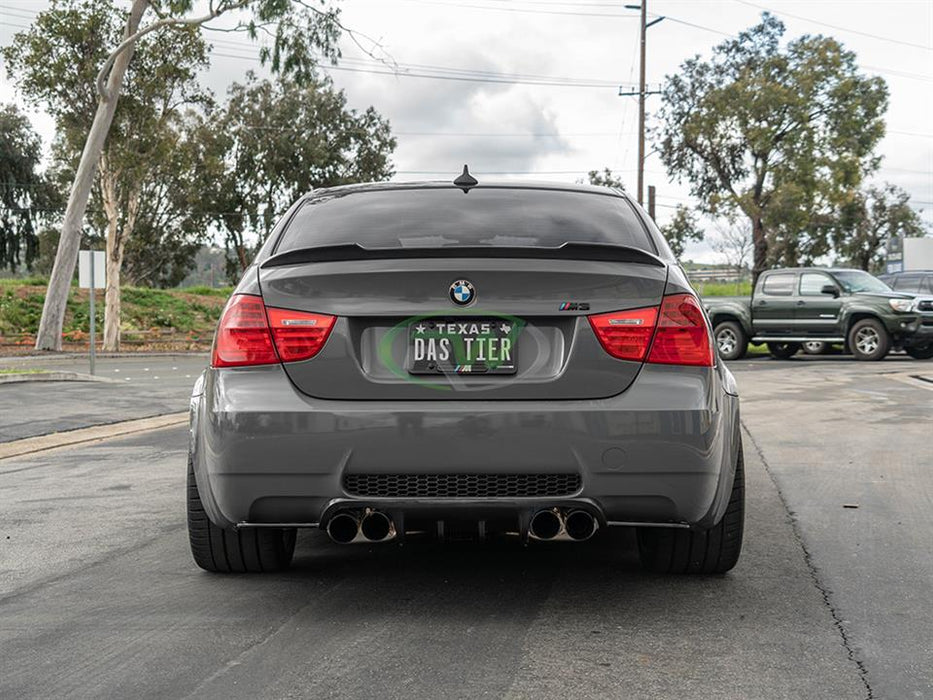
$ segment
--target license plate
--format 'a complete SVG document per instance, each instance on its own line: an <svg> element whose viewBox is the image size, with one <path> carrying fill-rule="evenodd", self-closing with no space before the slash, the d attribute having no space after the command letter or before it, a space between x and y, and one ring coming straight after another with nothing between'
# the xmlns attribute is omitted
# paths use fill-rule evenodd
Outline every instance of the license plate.
<svg viewBox="0 0 933 700"><path fill-rule="evenodd" d="M516 373L517 339L520 329L515 322L507 319L487 318L422 320L409 325L409 370L410 374L511 375Z"/></svg>

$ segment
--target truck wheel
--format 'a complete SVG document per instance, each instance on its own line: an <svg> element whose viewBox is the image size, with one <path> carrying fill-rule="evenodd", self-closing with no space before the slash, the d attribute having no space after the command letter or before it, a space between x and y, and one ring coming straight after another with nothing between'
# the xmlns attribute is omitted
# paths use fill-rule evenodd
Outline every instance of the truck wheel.
<svg viewBox="0 0 933 700"><path fill-rule="evenodd" d="M251 528L233 531L227 530L212 523L206 515L199 496L192 463L189 456L187 479L187 521L191 553L197 565L207 571L229 573L257 573L283 570L291 564L296 540L296 529L264 528Z"/></svg>
<svg viewBox="0 0 933 700"><path fill-rule="evenodd" d="M929 344L917 346L910 346L905 348L905 352L914 359L924 360L933 358L933 343L929 343Z"/></svg>
<svg viewBox="0 0 933 700"><path fill-rule="evenodd" d="M714 330L714 335L719 355L724 360L729 361L741 359L746 354L748 342L748 338L740 324L734 321L725 321L718 324Z"/></svg>
<svg viewBox="0 0 933 700"><path fill-rule="evenodd" d="M782 343L774 342L772 343L767 343L767 347L771 355L777 359L789 359L799 351L802 346L798 343L790 342Z"/></svg>
<svg viewBox="0 0 933 700"><path fill-rule="evenodd" d="M825 354L828 350L830 346L826 343L821 341L808 341L801 344L806 354L817 355Z"/></svg>
<svg viewBox="0 0 933 700"><path fill-rule="evenodd" d="M883 359L889 352L891 343L890 336L881 322L874 318L865 318L856 322L852 327L849 334L849 346L856 359L866 361L875 361Z"/></svg>
<svg viewBox="0 0 933 700"><path fill-rule="evenodd" d="M694 574L722 574L733 568L738 560L742 545L744 522L744 458L740 447L729 504L724 515L720 521L707 530L691 530L668 528L639 528L637 534L640 560L644 568L659 573Z"/></svg>

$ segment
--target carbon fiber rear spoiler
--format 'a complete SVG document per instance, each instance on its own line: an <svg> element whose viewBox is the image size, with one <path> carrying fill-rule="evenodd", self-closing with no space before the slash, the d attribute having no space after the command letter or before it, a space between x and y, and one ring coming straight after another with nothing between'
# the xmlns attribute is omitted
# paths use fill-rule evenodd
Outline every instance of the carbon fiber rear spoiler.
<svg viewBox="0 0 933 700"><path fill-rule="evenodd" d="M429 258L520 258L642 263L664 268L666 262L646 251L632 247L604 244L565 243L557 247L450 246L427 248L366 248L356 244L348 244L305 248L286 251L272 256L261 263L260 268L267 268L305 263L364 260L416 259Z"/></svg>

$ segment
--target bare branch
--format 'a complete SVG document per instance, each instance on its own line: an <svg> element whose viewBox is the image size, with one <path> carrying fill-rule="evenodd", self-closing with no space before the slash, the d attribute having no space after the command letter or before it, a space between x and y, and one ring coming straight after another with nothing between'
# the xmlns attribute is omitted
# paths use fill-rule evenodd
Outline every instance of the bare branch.
<svg viewBox="0 0 933 700"><path fill-rule="evenodd" d="M120 54L134 44L142 37L160 28L174 26L198 26L210 21L227 12L244 7L254 0L239 0L229 5L219 4L216 8L212 6L207 14L197 17L186 18L178 17L171 17L160 19L140 29L125 39L109 56L102 66L97 76L96 83L98 93L104 101L109 101L111 98L106 87L106 80L113 63Z"/></svg>
<svg viewBox="0 0 933 700"><path fill-rule="evenodd" d="M322 17L326 17L351 39L356 46L366 55L380 63L389 67L396 73L401 72L398 64L390 54L385 50L380 41L364 33L352 29L343 24L335 14L324 11L311 5L303 0L295 0L296 3ZM359 39L363 39L369 43L369 47L363 45Z"/></svg>

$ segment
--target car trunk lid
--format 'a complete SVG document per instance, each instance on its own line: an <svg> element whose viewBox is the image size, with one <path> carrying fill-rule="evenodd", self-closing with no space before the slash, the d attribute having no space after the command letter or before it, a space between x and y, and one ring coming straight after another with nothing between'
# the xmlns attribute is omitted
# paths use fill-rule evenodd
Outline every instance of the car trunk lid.
<svg viewBox="0 0 933 700"><path fill-rule="evenodd" d="M338 319L323 350L311 360L283 364L294 385L308 396L325 399L400 400L583 399L603 398L623 392L636 377L642 362L616 360L604 351L586 320L589 314L660 305L668 272L664 264L644 254L621 251L618 255L544 255L497 251L495 256L466 257L446 249L443 257L422 257L410 251L376 257L315 255L313 259L273 258L260 268L260 285L265 306L336 315ZM481 339L471 348L483 348L480 362L472 349L470 369L453 371L447 366L431 369L423 362L425 343L416 348L419 323L427 335L452 328L454 323ZM452 284L461 281L470 282L474 297L468 305L459 306L451 295ZM510 372L501 349L508 344L515 353L506 359L515 365ZM460 343L455 332L451 342Z"/></svg>

